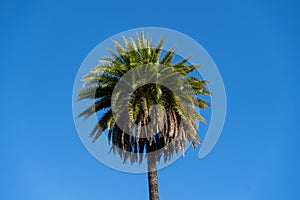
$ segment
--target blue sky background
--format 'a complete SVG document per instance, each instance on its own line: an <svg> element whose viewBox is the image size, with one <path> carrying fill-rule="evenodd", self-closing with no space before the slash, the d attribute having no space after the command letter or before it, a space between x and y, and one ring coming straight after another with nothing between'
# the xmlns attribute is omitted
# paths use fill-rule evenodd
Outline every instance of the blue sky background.
<svg viewBox="0 0 300 200"><path fill-rule="evenodd" d="M299 122L299 81L300 9L299 2L290 0L268 1L184 1L180 2L166 1L42 1L11 1L0 2L1 63L0 142L0 199L11 200L42 200L123 199L139 200L148 198L147 179L146 174L127 174L110 169L97 161L89 154L81 143L74 126L72 115L72 88L76 73L85 56L99 43L114 34L137 27L154 26L169 28L185 33L199 42L211 55L222 74L226 89L228 102L226 122L221 138L210 155L203 160L198 160L198 150L189 149L185 158L181 158L175 163L159 172L159 188L161 199L248 200L284 200L300 200L299 184L300 173Z"/></svg>

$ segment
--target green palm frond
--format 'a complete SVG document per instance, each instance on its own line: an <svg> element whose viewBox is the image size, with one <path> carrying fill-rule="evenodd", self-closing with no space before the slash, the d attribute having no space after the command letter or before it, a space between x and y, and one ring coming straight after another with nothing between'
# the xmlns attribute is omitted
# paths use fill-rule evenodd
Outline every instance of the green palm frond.
<svg viewBox="0 0 300 200"><path fill-rule="evenodd" d="M92 105L77 116L87 118L93 114L99 112L103 113L90 135L96 141L104 131L107 131L109 143L112 143L112 151L119 154L124 161L128 160L132 163L142 161L144 153L154 152L158 152L155 156L159 161L163 155L164 161L169 161L177 151L185 152L186 141L190 142L194 148L201 141L197 134L198 128L198 120L206 124L206 120L196 111L196 108L205 109L211 105L200 96L202 95L209 96L211 95L206 86L208 81L199 79L188 75L202 65L195 64L189 64L190 56L174 64L174 60L176 48L173 48L162 55L164 39L160 39L158 44L154 45L149 37L142 33L134 38L136 39L123 37L124 46L114 40L115 51L109 50L110 56L101 58L101 64L90 71L87 75L83 77L84 86L78 95L78 100L89 99L95 101ZM119 127L116 122L121 115L114 116L112 112L111 101L117 101L121 111L124 106L121 99L112 99L112 94L116 84L120 81L122 76L132 69L137 69L137 73L143 74L143 71L139 71L136 67L145 64L157 66L162 65L168 67L159 71L158 77L169 84L178 86L175 93L165 86L153 83L144 85L136 90L129 99L127 112L133 125L128 125L133 134L127 133ZM149 133L144 127L149 125L153 126L154 133ZM177 79L178 74L183 75L184 79ZM189 83L190 90L183 83ZM132 82L139 81L132 77ZM117 94L116 98L121 95Z"/></svg>

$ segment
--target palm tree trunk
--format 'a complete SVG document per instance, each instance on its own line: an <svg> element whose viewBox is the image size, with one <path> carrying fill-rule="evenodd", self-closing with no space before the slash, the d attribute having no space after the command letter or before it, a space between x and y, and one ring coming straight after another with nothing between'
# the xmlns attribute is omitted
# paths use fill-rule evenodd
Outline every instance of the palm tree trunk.
<svg viewBox="0 0 300 200"><path fill-rule="evenodd" d="M159 200L158 187L158 181L157 170L155 158L154 160L152 156L148 156L148 160L147 158L148 164L148 179L149 195L149 199L152 200Z"/></svg>

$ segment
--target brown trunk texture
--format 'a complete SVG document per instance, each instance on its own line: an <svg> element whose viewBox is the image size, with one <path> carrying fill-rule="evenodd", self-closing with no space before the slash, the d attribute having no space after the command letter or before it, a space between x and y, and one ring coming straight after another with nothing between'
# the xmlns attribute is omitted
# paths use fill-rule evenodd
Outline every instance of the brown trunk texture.
<svg viewBox="0 0 300 200"><path fill-rule="evenodd" d="M159 200L158 187L158 182L157 171L155 159L153 159L150 157L148 157L148 178L149 192L149 196L150 200Z"/></svg>

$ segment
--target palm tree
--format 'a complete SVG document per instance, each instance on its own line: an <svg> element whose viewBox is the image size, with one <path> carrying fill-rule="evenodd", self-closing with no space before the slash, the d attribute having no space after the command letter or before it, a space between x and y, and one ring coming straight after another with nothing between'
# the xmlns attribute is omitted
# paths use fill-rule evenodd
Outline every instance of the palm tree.
<svg viewBox="0 0 300 200"><path fill-rule="evenodd" d="M84 85L78 96L78 100L91 99L95 102L91 106L82 112L78 117L88 117L100 111L103 113L90 135L95 140L100 137L103 132L107 131L108 139L112 147L113 152L118 154L125 163L128 159L131 163L142 162L144 156L147 156L149 193L150 200L159 200L157 170L156 163L161 160L162 155L166 163L174 156L174 154L180 151L184 154L186 142L188 140L195 149L197 142L202 143L197 134L199 120L206 123L205 119L197 112L197 109L204 109L210 104L204 100L201 95L211 95L206 86L207 81L198 79L189 74L201 65L193 65L188 63L189 57L173 64L176 50L175 47L164 53L162 50L164 40L161 38L157 45L152 45L152 41L147 37L146 39L143 32L134 39L128 40L123 36L124 47L114 40L116 52L109 50L112 56L101 58L102 63L90 71L87 75L83 77ZM116 98L124 98L127 94L119 95L114 95L114 89L122 79L123 76L131 70L138 69L139 66L145 66L141 72L137 70L135 75L144 73L144 70L150 69L162 80L176 86L176 92L162 84L154 83L145 84L135 89L128 100L126 109L123 109L118 115L114 115L114 111L112 107L112 103L118 101ZM125 115L129 116L126 122L128 126L126 132L117 121ZM155 124L150 135L146 128L150 123ZM192 88L192 92L189 90L183 91L187 86ZM153 112L157 114L151 116ZM121 103L121 107L125 106Z"/></svg>

